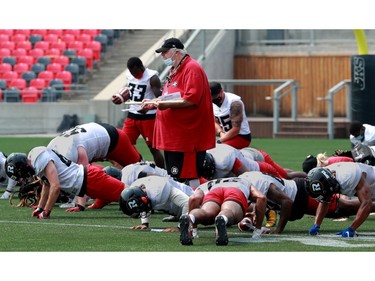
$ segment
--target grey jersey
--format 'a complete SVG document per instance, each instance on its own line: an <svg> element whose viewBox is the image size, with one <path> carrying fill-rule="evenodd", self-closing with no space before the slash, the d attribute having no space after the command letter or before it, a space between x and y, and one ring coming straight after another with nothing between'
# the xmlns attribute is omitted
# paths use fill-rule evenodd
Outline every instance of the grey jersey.
<svg viewBox="0 0 375 281"><path fill-rule="evenodd" d="M290 180L282 179L257 171L253 171L249 172L246 172L240 175L239 178L243 178L247 180L260 191L264 194L267 195L270 185L273 184L277 187L291 199L294 201L297 193L297 186L295 180Z"/></svg>
<svg viewBox="0 0 375 281"><path fill-rule="evenodd" d="M29 152L28 157L37 175L41 177L45 175L45 169L49 162L52 160L56 168L59 180L60 185L60 189L64 191L69 194L72 199L80 192L84 179L84 166L75 163L58 154L50 149L45 147L36 147Z"/></svg>
<svg viewBox="0 0 375 281"><path fill-rule="evenodd" d="M340 185L340 193L349 196L356 196L356 188L360 180L362 173L366 173L366 180L369 184L372 190L372 198L375 198L375 178L374 167L362 163L348 162L338 162L330 165L326 166L331 172L335 171L336 172L335 176Z"/></svg>
<svg viewBox="0 0 375 281"><path fill-rule="evenodd" d="M5 163L7 158L5 156L1 151L0 154L0 186L2 187L6 187L6 189L10 192L12 192L17 183L17 182L8 177L5 170Z"/></svg>
<svg viewBox="0 0 375 281"><path fill-rule="evenodd" d="M255 161L264 162L265 162L265 160L263 154L258 150L254 148L250 147L247 147L240 149L240 151L243 155L245 158L250 159Z"/></svg>
<svg viewBox="0 0 375 281"><path fill-rule="evenodd" d="M188 210L188 202L189 196L180 190L173 187L168 178L157 176L149 176L142 178L138 179L131 184L130 187L137 186L145 185L146 191L148 197L151 202L152 209L155 210L164 211L172 215L176 216L180 216L183 214L187 214Z"/></svg>
<svg viewBox="0 0 375 281"><path fill-rule="evenodd" d="M141 173L148 175L155 175L167 178L172 186L179 189L185 193L189 196L193 194L193 190L191 186L176 181L168 174L166 170L158 167L153 163L148 161L140 162L128 165L122 169L122 174L121 181L125 183L126 185L130 185L139 178Z"/></svg>
<svg viewBox="0 0 375 281"><path fill-rule="evenodd" d="M240 160L248 169L252 171L254 170L259 171L259 166L257 162L250 159L246 159L240 152L240 151L233 147L225 144L216 144L215 148L207 150L208 153L211 153L215 161L216 170L213 178L221 178L234 176L232 170L235 163L236 159Z"/></svg>
<svg viewBox="0 0 375 281"><path fill-rule="evenodd" d="M47 147L52 149L69 159L76 163L77 163L78 159L78 146L85 148L88 158L89 162L91 162L95 159L102 159L107 156L110 143L110 137L107 131L104 127L97 123L92 122L90 123L82 124L64 132L60 135L51 140Z"/></svg>
<svg viewBox="0 0 375 281"><path fill-rule="evenodd" d="M237 188L241 190L248 199L250 195L250 183L245 179L237 177L230 177L228 178L224 178L212 180L202 184L197 187L196 190L200 190L205 194L207 194L210 190L214 190L216 188Z"/></svg>

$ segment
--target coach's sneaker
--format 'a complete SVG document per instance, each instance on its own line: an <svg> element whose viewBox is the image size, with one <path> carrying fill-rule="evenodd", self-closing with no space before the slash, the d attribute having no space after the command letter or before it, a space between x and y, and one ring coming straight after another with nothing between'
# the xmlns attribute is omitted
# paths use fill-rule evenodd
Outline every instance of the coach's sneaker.
<svg viewBox="0 0 375 281"><path fill-rule="evenodd" d="M192 223L189 216L187 215L183 215L180 219L180 241L182 245L193 245L192 238L193 240L192 229Z"/></svg>
<svg viewBox="0 0 375 281"><path fill-rule="evenodd" d="M227 234L226 223L223 217L221 216L217 216L215 220L216 232L216 245L223 246L227 245L228 243L228 238Z"/></svg>
<svg viewBox="0 0 375 281"><path fill-rule="evenodd" d="M277 221L277 216L276 211L272 210L268 210L265 215L267 220L266 225L265 223L265 227L269 228L275 226Z"/></svg>

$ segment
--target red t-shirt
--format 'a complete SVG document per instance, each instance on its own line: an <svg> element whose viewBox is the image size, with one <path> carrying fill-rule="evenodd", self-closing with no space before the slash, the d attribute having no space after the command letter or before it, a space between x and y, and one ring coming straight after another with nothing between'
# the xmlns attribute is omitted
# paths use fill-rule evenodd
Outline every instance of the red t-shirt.
<svg viewBox="0 0 375 281"><path fill-rule="evenodd" d="M194 106L175 109L157 110L156 117L153 142L156 148L160 150L183 152L204 151L215 147L216 138L215 135L214 118L211 95L208 79L202 67L188 55L178 69L175 75L171 77L170 81L165 84L162 95L174 94L179 92L182 98L195 104Z"/></svg>

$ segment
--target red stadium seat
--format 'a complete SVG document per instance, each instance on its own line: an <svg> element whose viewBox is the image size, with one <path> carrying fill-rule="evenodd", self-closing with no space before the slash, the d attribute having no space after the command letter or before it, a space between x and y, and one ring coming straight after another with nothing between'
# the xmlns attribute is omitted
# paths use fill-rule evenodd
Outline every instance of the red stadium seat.
<svg viewBox="0 0 375 281"><path fill-rule="evenodd" d="M5 48L0 48L0 62L2 62L2 58L5 57L10 56L11 52L9 49Z"/></svg>
<svg viewBox="0 0 375 281"><path fill-rule="evenodd" d="M93 67L94 54L92 49L84 48L86 49L81 50L77 52L77 56L85 57L86 59L86 63L87 69L92 69Z"/></svg>
<svg viewBox="0 0 375 281"><path fill-rule="evenodd" d="M81 34L86 34L90 35L92 39L97 35L100 34L100 29L83 29L82 31L81 29Z"/></svg>
<svg viewBox="0 0 375 281"><path fill-rule="evenodd" d="M69 57L62 55L60 56L58 56L54 58L52 58L52 62L54 63L58 63L62 65L64 68L68 63L69 65L70 61Z"/></svg>
<svg viewBox="0 0 375 281"><path fill-rule="evenodd" d="M55 34L51 34L47 33L44 37L43 35L43 41L51 43L53 42L57 42L59 40L59 36Z"/></svg>
<svg viewBox="0 0 375 281"><path fill-rule="evenodd" d="M55 77L57 73L62 71L64 67L61 64L57 63L51 63L46 66L46 70L49 71L53 72L54 76Z"/></svg>
<svg viewBox="0 0 375 281"><path fill-rule="evenodd" d="M10 41L10 36L6 34L0 34L0 42L5 42Z"/></svg>
<svg viewBox="0 0 375 281"><path fill-rule="evenodd" d="M0 42L0 48L5 48L10 50L14 50L16 45L15 42L9 41L3 41L5 42Z"/></svg>
<svg viewBox="0 0 375 281"><path fill-rule="evenodd" d="M50 57L51 59L55 57L60 56L62 52L60 52L62 51L56 48L51 48L45 51L45 56Z"/></svg>
<svg viewBox="0 0 375 281"><path fill-rule="evenodd" d="M45 87L48 87L50 80L54 79L55 77L54 78L54 73L52 71L46 70L45 71L41 71L38 75L38 78L44 79L45 81Z"/></svg>
<svg viewBox="0 0 375 281"><path fill-rule="evenodd" d="M37 88L30 86L31 87L27 87L21 90L20 94L22 102L27 103L34 103L38 101L41 96L41 91L39 95L39 91Z"/></svg>
<svg viewBox="0 0 375 281"><path fill-rule="evenodd" d="M23 73L30 70L31 69L31 65L24 63L20 62L22 63L16 63L13 67L13 71L17 72L18 73L18 77L21 77Z"/></svg>
<svg viewBox="0 0 375 281"><path fill-rule="evenodd" d="M48 29L47 32L47 34L53 34L59 36L57 37L61 37L63 34L63 30L61 29Z"/></svg>
<svg viewBox="0 0 375 281"><path fill-rule="evenodd" d="M84 45L83 47L83 42L77 41L72 42L68 43L68 47L69 49L73 49L76 50L77 53L78 51L83 49Z"/></svg>
<svg viewBox="0 0 375 281"><path fill-rule="evenodd" d="M46 87L46 81L44 79L40 78L36 78L31 80L29 85L36 88L41 91L42 90Z"/></svg>
<svg viewBox="0 0 375 281"><path fill-rule="evenodd" d="M95 61L100 61L101 55L101 50L102 46L100 42L96 41L92 41L86 44L86 48L92 49L93 50L94 58Z"/></svg>
<svg viewBox="0 0 375 281"><path fill-rule="evenodd" d="M12 65L8 63L0 63L0 78L1 80L5 72L13 71L12 70Z"/></svg>
<svg viewBox="0 0 375 281"><path fill-rule="evenodd" d="M70 86L72 83L72 73L64 70L56 74L56 79L60 79L62 80L64 85L65 85L65 90L69 91L70 90Z"/></svg>
<svg viewBox="0 0 375 281"><path fill-rule="evenodd" d="M15 35L11 36L10 40L14 42L22 42L28 40L28 36L27 36L23 34L13 34Z"/></svg>
<svg viewBox="0 0 375 281"><path fill-rule="evenodd" d="M58 49L62 52L61 53L67 48L67 43L63 41L59 41L55 42L51 42L50 45L51 50L53 48Z"/></svg>
<svg viewBox="0 0 375 281"><path fill-rule="evenodd" d="M29 41L23 41L19 42L16 42L16 44L15 48L20 48L24 49L28 51L32 49L32 47L33 47L31 42Z"/></svg>
<svg viewBox="0 0 375 281"><path fill-rule="evenodd" d="M11 83L9 82L18 78L18 73L14 71L7 71L3 73L2 79L6 80L8 86Z"/></svg>
<svg viewBox="0 0 375 281"><path fill-rule="evenodd" d="M12 80L8 83L8 87L12 87L17 88L20 90L22 90L27 87L27 84L26 80L21 78L17 78Z"/></svg>
<svg viewBox="0 0 375 281"><path fill-rule="evenodd" d="M29 67L30 69L33 64L34 64L34 60L33 56L27 55L25 56L21 56L17 58L17 63L25 63L29 65Z"/></svg>
<svg viewBox="0 0 375 281"><path fill-rule="evenodd" d="M31 33L31 30L29 29L15 29L13 34L21 34L25 35L27 39L28 39Z"/></svg>
<svg viewBox="0 0 375 281"><path fill-rule="evenodd" d="M43 49L37 48L33 48L35 49L31 49L28 53L29 55L33 57L33 63L35 64L37 62L38 58L44 56L45 51Z"/></svg>
<svg viewBox="0 0 375 281"><path fill-rule="evenodd" d="M80 34L81 34L81 30L79 29L65 29L64 31L63 29L63 34L70 34L76 36Z"/></svg>
<svg viewBox="0 0 375 281"><path fill-rule="evenodd" d="M24 56L28 54L28 51L25 49L21 48L17 48L11 51L11 56L13 56L17 58L21 56Z"/></svg>
<svg viewBox="0 0 375 281"><path fill-rule="evenodd" d="M68 45L70 43L75 41L75 36L72 34L64 34L60 37L61 39L61 41L66 43Z"/></svg>
<svg viewBox="0 0 375 281"><path fill-rule="evenodd" d="M12 36L14 33L14 29L0 29L0 34L5 34L9 36Z"/></svg>
<svg viewBox="0 0 375 281"><path fill-rule="evenodd" d="M91 35L87 34L81 34L77 36L76 37L76 41L78 41L84 43L84 47L85 45L85 44L91 41L92 41L92 39Z"/></svg>
<svg viewBox="0 0 375 281"><path fill-rule="evenodd" d="M30 30L30 36L33 35L39 35L43 37L44 36L47 34L47 30L45 29L34 29Z"/></svg>
<svg viewBox="0 0 375 281"><path fill-rule="evenodd" d="M36 42L34 46L34 48L39 48L44 50L45 51L49 49L49 47L50 43L45 41L38 41L40 42Z"/></svg>

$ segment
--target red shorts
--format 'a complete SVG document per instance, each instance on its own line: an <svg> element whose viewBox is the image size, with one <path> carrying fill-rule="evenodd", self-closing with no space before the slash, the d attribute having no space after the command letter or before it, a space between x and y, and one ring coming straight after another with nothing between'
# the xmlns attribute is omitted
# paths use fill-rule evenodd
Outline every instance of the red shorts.
<svg viewBox="0 0 375 281"><path fill-rule="evenodd" d="M248 140L247 140L240 136L237 136L224 142L221 143L229 145L237 149L241 149L249 146L251 142Z"/></svg>
<svg viewBox="0 0 375 281"><path fill-rule="evenodd" d="M117 129L119 136L117 144L113 150L107 155L107 159L110 160L116 161L119 165L125 166L138 162L141 160L141 156L139 152L137 150L134 145L132 145L128 137L124 131Z"/></svg>
<svg viewBox="0 0 375 281"><path fill-rule="evenodd" d="M103 171L101 167L97 165L92 165L90 164L86 166L87 172L86 193L89 197L102 200L108 202L108 203L113 202L119 202L120 195L123 190L125 186L124 183L110 176Z"/></svg>
<svg viewBox="0 0 375 281"><path fill-rule="evenodd" d="M337 209L337 202L339 198L340 195L338 194L334 194L331 198L329 204L329 208L326 217L333 216L335 213ZM308 196L308 202L307 213L311 215L315 215L316 213L317 208L319 204L319 202L312 198L313 197Z"/></svg>
<svg viewBox="0 0 375 281"><path fill-rule="evenodd" d="M244 194L241 190L237 188L232 187L234 188L228 187L230 188L216 188L212 190L209 191L204 197L202 204L203 204L208 201L212 201L216 203L220 206L226 201L234 201L238 203L241 207L243 211L244 216L248 207L248 201Z"/></svg>
<svg viewBox="0 0 375 281"><path fill-rule="evenodd" d="M152 147L153 132L154 128L155 119L143 120L137 120L129 118L127 118L124 122L122 130L126 133L130 140L133 145L135 145L138 138L141 134L148 147Z"/></svg>

